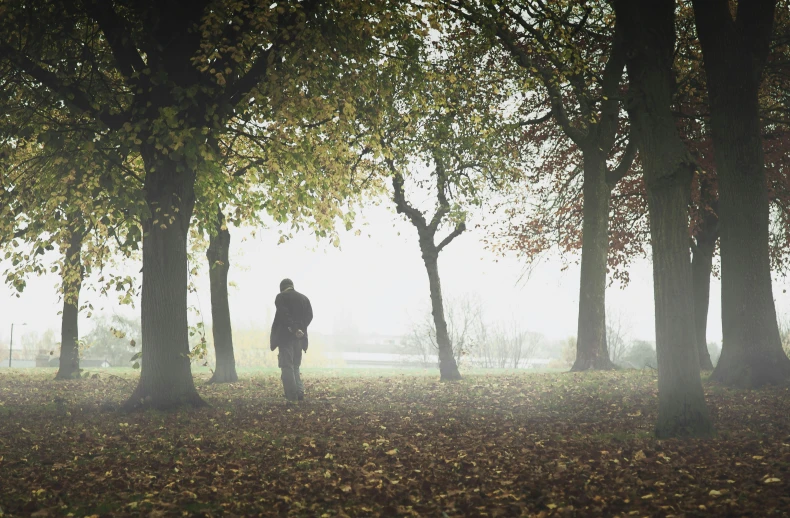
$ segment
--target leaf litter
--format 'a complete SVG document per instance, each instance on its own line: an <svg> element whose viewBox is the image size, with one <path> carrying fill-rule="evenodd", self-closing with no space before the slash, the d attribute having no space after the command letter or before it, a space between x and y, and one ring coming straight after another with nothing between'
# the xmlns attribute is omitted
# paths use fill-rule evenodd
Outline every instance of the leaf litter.
<svg viewBox="0 0 790 518"><path fill-rule="evenodd" d="M651 372L530 374L526 373L469 374L459 383L439 383L431 375L389 372L340 377L329 371L305 372L308 401L292 409L284 406L279 378L274 372L246 374L239 383L209 386L199 374L200 392L212 407L198 410L122 413L116 410L133 388L134 376L103 375L79 381L55 382L47 374L12 371L0 375L0 516L249 516L273 514L295 516L788 516L790 510L790 393L785 386L751 391L732 390L706 383L707 401L719 433L715 440L655 440L651 434L657 411L656 380Z"/></svg>

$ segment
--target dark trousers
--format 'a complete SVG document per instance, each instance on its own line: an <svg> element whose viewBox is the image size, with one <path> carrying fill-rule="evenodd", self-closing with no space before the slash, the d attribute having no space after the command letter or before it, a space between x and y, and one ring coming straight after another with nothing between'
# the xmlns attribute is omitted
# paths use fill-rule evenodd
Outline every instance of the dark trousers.
<svg viewBox="0 0 790 518"><path fill-rule="evenodd" d="M281 370L281 378L286 398L290 401L295 401L304 396L304 387L300 375L300 368L302 356L302 350L300 342L293 342L286 345L279 346L278 365Z"/></svg>

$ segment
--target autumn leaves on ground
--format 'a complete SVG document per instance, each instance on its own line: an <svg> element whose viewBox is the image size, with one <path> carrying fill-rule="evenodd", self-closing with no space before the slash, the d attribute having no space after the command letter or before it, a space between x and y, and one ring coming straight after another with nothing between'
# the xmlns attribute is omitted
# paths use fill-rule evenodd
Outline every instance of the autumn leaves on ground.
<svg viewBox="0 0 790 518"><path fill-rule="evenodd" d="M83 381L53 382L48 375L11 372L0 376L0 508L5 516L176 515L234 516L268 514L303 516L610 516L787 515L790 504L790 392L783 386L743 392L705 383L706 394L719 436L714 440L659 441L651 437L657 412L656 381L653 371L573 374L471 374L459 383L438 383L433 376L390 371L349 376L325 370L305 373L309 401L290 409L283 404L279 379L274 372L243 375L237 384L199 386L210 408L172 413L119 411L133 380L104 374Z"/></svg>

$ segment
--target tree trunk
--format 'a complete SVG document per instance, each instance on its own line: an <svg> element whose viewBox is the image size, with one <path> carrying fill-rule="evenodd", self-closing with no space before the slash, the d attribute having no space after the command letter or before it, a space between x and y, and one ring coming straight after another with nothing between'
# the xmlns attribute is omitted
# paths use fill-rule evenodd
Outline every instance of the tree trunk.
<svg viewBox="0 0 790 518"><path fill-rule="evenodd" d="M709 418L699 374L699 355L696 345L694 306L689 288L691 284L691 266L689 260L688 237L688 203L689 183L678 178L677 182L648 187L648 196L653 254L654 289L657 353L659 377L659 415L656 431L658 437L693 436L706 436L712 434L712 426Z"/></svg>
<svg viewBox="0 0 790 518"><path fill-rule="evenodd" d="M228 297L228 281L230 234L224 223L224 216L219 211L215 234L209 235L209 246L206 254L209 264L209 270L211 297L212 328L216 361L215 370L210 382L215 383L237 382L238 378L236 371Z"/></svg>
<svg viewBox="0 0 790 518"><path fill-rule="evenodd" d="M143 157L146 167L145 190L150 216L143 221L143 272L141 302L142 346L141 375L137 387L125 405L127 409L142 407L167 409L183 405L200 406L205 405L195 388L190 368L187 310L187 240L189 224L194 206L194 188L195 176L185 163L175 163L160 155L150 146L143 146Z"/></svg>
<svg viewBox="0 0 790 518"><path fill-rule="evenodd" d="M79 336L78 325L79 299L83 277L81 258L82 234L77 228L71 228L71 234L67 251L63 262L62 277L63 302L59 367L55 379L60 380L75 379L80 377L79 354L78 342Z"/></svg>
<svg viewBox="0 0 790 518"><path fill-rule="evenodd" d="M671 109L673 81L672 73L675 39L674 16L675 0L657 0L649 2L635 2L631 0L615 0L615 11L624 28L628 48L627 63L630 86L628 105L643 167L647 189L652 243L659 407L655 434L660 438L684 436L704 437L714 435L701 384L696 343L691 271L688 236L688 206L690 199L690 185L695 165L680 139Z"/></svg>
<svg viewBox="0 0 790 518"><path fill-rule="evenodd" d="M693 249L692 260L692 282L694 294L695 333L700 369L706 371L713 371L713 366L707 346L707 338L706 334L709 306L711 274L716 238L714 234L712 241L709 236L702 234L696 237L696 243Z"/></svg>
<svg viewBox="0 0 790 518"><path fill-rule="evenodd" d="M460 380L461 376L454 357L444 313L443 302L438 267L438 252L431 242L421 237L420 241L424 263L428 274L433 318L435 327L438 350L440 374L440 380L445 381Z"/></svg>
<svg viewBox="0 0 790 518"><path fill-rule="evenodd" d="M723 0L694 2L695 19L702 47L708 87L711 116L711 129L718 178L722 291L722 354L711 378L727 385L750 388L770 383L780 383L790 378L790 361L782 349L772 290L769 250L769 206L762 144L758 97L763 66L768 52L776 0L755 0L738 4L737 24L732 19L727 2Z"/></svg>
<svg viewBox="0 0 790 518"><path fill-rule="evenodd" d="M606 182L604 157L588 152L584 157L582 252L581 261L580 290L577 336L577 356L571 371L602 370L615 368L609 356L606 336L605 295L609 238L608 234L610 189Z"/></svg>

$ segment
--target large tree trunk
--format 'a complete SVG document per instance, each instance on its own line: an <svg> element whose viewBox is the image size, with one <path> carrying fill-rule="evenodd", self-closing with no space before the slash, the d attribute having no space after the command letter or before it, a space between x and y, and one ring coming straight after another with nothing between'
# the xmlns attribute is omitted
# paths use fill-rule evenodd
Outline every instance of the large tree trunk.
<svg viewBox="0 0 790 518"><path fill-rule="evenodd" d="M438 252L435 247L425 239L420 238L423 259L428 273L433 318L435 327L439 361L440 377L442 381L460 380L461 376L455 360L444 313L442 293L438 269Z"/></svg>
<svg viewBox="0 0 790 518"><path fill-rule="evenodd" d="M738 3L737 22L732 20L727 0L694 0L696 23L703 51L711 113L711 128L718 177L722 292L722 355L711 378L728 385L743 387L757 387L767 383L780 383L790 378L790 361L782 350L772 290L769 251L769 209L762 143L758 96L763 66L768 52L776 0L754 0Z"/></svg>
<svg viewBox="0 0 790 518"><path fill-rule="evenodd" d="M656 431L658 437L691 436L705 436L712 434L712 425L709 418L699 374L699 355L696 344L694 305L689 288L692 282L688 243L688 198L690 182L682 180L681 171L677 182L671 183L667 182L648 188L648 196L653 254L654 289L657 353L659 377L659 415Z"/></svg>
<svg viewBox="0 0 790 518"><path fill-rule="evenodd" d="M83 277L81 258L82 239L83 235L76 227L70 228L71 234L67 251L63 262L62 277L63 302L59 367L55 379L62 380L79 378L80 374L78 340L79 336L78 326L79 306L79 298Z"/></svg>
<svg viewBox="0 0 790 518"><path fill-rule="evenodd" d="M609 241L608 233L610 188L606 181L605 170L605 162L603 156L585 152L584 162L582 251L581 265L579 307L577 336L577 356L571 371L600 370L615 368L609 357L606 335L605 298L608 249Z"/></svg>
<svg viewBox="0 0 790 518"><path fill-rule="evenodd" d="M143 221L143 272L141 302L142 346L141 375L137 387L126 404L126 408L148 407L167 409L182 405L200 406L205 404L196 391L191 372L189 353L187 309L187 240L189 224L194 206L194 174L185 163L173 163L149 147L144 147L143 157L146 167L145 190L150 216Z"/></svg>
<svg viewBox="0 0 790 518"><path fill-rule="evenodd" d="M690 184L695 165L679 137L671 109L673 81L672 72L675 37L674 22L675 0L656 0L649 2L635 2L631 0L615 0L616 14L623 25L628 48L627 65L630 84L629 110L642 161L647 189L652 244L659 403L656 435L661 438L683 436L705 437L714 433L704 397L700 376L694 324L694 311L688 237L688 206L690 199Z"/></svg>
<svg viewBox="0 0 790 518"><path fill-rule="evenodd" d="M230 234L224 223L224 216L219 211L215 234L209 235L209 246L206 254L209 264L209 270L211 297L212 328L216 361L215 370L210 382L214 383L237 382L238 378L236 371L228 297L228 281Z"/></svg>

